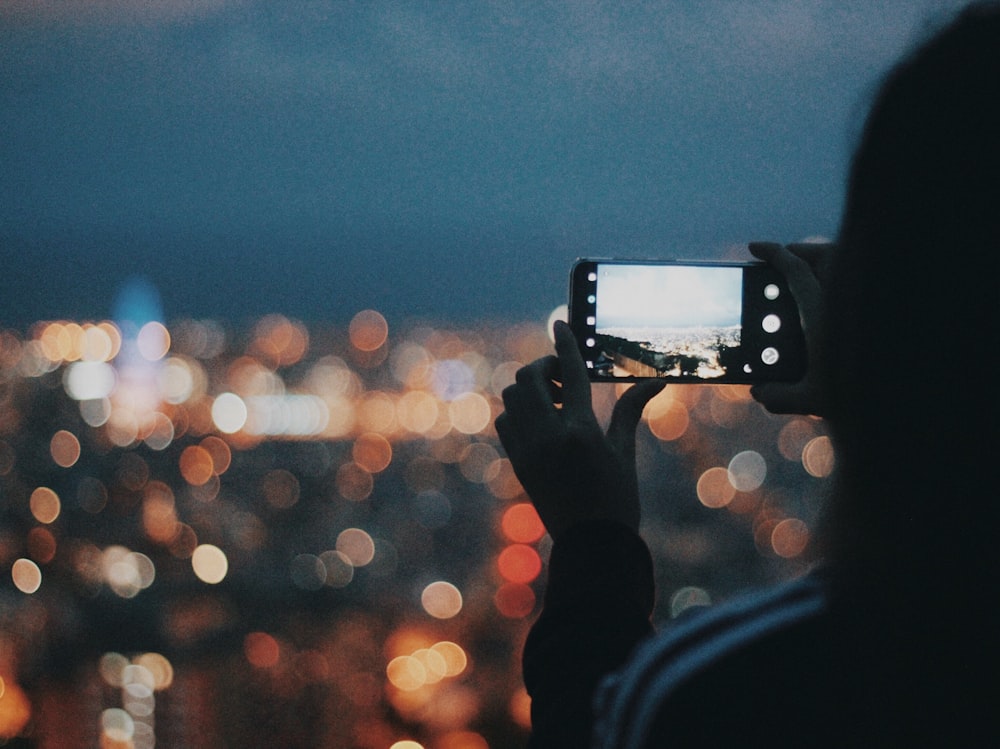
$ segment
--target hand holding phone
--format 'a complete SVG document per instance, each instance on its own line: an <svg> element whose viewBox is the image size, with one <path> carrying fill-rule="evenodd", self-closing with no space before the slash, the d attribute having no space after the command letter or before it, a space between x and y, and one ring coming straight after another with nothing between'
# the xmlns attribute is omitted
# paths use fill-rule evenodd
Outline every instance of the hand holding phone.
<svg viewBox="0 0 1000 749"><path fill-rule="evenodd" d="M795 382L805 375L807 352L798 309L782 274L765 263L610 260L580 259L573 266L570 279L569 321L579 346L591 381L633 381L656 378L679 382L755 384L765 382Z"/></svg>
<svg viewBox="0 0 1000 749"><path fill-rule="evenodd" d="M540 517L554 540L577 523L596 520L617 522L637 532L641 513L635 458L635 431L646 403L662 389L663 381L649 381L629 388L616 402L606 434L602 429L592 409L590 382L571 329L561 321L554 324L556 356L545 356L520 369L513 384L503 390L504 411L495 421L496 429L516 475L538 511Z"/></svg>
<svg viewBox="0 0 1000 749"><path fill-rule="evenodd" d="M825 307L823 290L827 281L837 245L826 242L815 242L784 245L766 242L756 242L749 245L750 252L779 271L786 280L797 302L806 340L808 361L809 365L803 378L794 382L765 382L755 385L751 390L753 397L771 412L829 416L831 409L829 382L828 348L823 341Z"/></svg>

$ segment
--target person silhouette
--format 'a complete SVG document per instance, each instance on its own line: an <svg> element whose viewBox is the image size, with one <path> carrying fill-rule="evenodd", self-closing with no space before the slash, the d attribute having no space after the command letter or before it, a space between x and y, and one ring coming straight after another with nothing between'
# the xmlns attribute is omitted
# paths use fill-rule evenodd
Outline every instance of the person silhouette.
<svg viewBox="0 0 1000 749"><path fill-rule="evenodd" d="M555 353L523 367L503 394L505 410L496 420L497 432L515 471L553 539L543 608L524 645L524 679L532 700L532 747L789 746L1000 746L1000 723L993 716L991 684L998 674L998 565L994 552L997 521L995 354L1000 307L996 299L1000 245L1000 5L975 2L899 61L879 87L853 157L842 219L835 246L752 244L749 252L783 272L799 305L809 352L809 368L802 382L754 386L751 394L771 412L817 414L828 421L837 460L832 490L816 540L816 568L795 581L692 613L656 634L650 619L655 596L651 555L638 533L640 516L635 460L635 432L645 405L664 385L646 380L623 393L604 434L591 407L591 388L575 339L564 323L555 324Z"/></svg>

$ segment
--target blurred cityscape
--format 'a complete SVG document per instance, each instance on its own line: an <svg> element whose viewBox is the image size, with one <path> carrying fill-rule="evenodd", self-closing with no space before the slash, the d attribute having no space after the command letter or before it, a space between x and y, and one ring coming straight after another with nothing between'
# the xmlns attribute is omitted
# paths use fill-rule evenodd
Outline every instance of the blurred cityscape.
<svg viewBox="0 0 1000 749"><path fill-rule="evenodd" d="M424 322L387 320L376 310L364 310L344 326L309 326L276 314L241 326L213 321L46 321L25 330L0 330L0 745L40 747L357 747L361 749L479 749L523 746L529 726L529 701L520 680L521 645L539 606L549 542L497 441L493 421L518 367L552 350L545 322L480 324L458 329ZM689 606L710 604L742 590L800 574L834 458L820 421L768 415L741 386L671 386L647 406L638 443L645 535L657 560L660 624ZM595 408L607 419L618 385L594 388Z"/></svg>

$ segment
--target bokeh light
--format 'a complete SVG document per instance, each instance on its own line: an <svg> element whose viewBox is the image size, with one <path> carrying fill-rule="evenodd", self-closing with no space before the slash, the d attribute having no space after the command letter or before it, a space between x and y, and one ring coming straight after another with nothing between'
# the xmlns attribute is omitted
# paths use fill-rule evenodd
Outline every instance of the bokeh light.
<svg viewBox="0 0 1000 749"><path fill-rule="evenodd" d="M388 334L388 325L385 318L378 312L374 310L365 310L356 314L349 325L349 336L351 344L361 352L371 352L377 350L385 344Z"/></svg>
<svg viewBox="0 0 1000 749"><path fill-rule="evenodd" d="M358 502L365 500L370 496L374 487L374 480L371 473L355 463L351 462L343 465L337 470L335 482L339 494L345 499Z"/></svg>
<svg viewBox="0 0 1000 749"><path fill-rule="evenodd" d="M55 433L50 441L50 453L55 463L63 468L68 468L74 465L81 455L81 448L79 440L73 433L66 430L60 430Z"/></svg>
<svg viewBox="0 0 1000 749"><path fill-rule="evenodd" d="M159 361L165 357L170 348L170 333L161 322L151 321L142 326L137 335L136 342L139 353L146 360L152 362Z"/></svg>
<svg viewBox="0 0 1000 749"><path fill-rule="evenodd" d="M277 509L287 509L293 506L298 502L300 494L300 483L297 477L288 470L278 468L267 472L261 482L261 488L268 504Z"/></svg>
<svg viewBox="0 0 1000 749"><path fill-rule="evenodd" d="M685 586L675 591L670 597L669 604L671 617L676 617L692 607L709 606L712 602L710 594L702 588L697 586Z"/></svg>
<svg viewBox="0 0 1000 749"><path fill-rule="evenodd" d="M392 459L392 446L384 436L376 433L364 433L357 438L352 449L352 456L355 464L370 474L380 473L388 467Z"/></svg>
<svg viewBox="0 0 1000 749"><path fill-rule="evenodd" d="M29 502L32 515L39 523L49 524L54 522L59 517L61 510L61 502L59 496L51 489L47 487L38 487L31 494Z"/></svg>
<svg viewBox="0 0 1000 749"><path fill-rule="evenodd" d="M22 558L15 560L11 568L11 577L16 588L23 593L32 594L38 591L42 583L42 576L41 571L36 563L27 559Z"/></svg>
<svg viewBox="0 0 1000 749"><path fill-rule="evenodd" d="M222 582L228 572L228 559L223 551L216 546L209 544L203 544L195 548L191 558L192 568L199 579L206 583L215 584Z"/></svg>
<svg viewBox="0 0 1000 749"><path fill-rule="evenodd" d="M671 441L676 440L683 436L687 430L690 422L690 416L686 406L681 400L675 398L671 388L666 388L648 402L644 410L644 416L651 432L659 439L665 441Z"/></svg>
<svg viewBox="0 0 1000 749"><path fill-rule="evenodd" d="M802 449L802 463L807 472L814 477L823 478L830 476L833 472L835 461L833 446L829 436L819 436L810 440Z"/></svg>
<svg viewBox="0 0 1000 749"><path fill-rule="evenodd" d="M339 533L336 539L336 550L345 556L353 567L364 567L373 561L376 549L374 540L367 532L359 528L348 528Z"/></svg>
<svg viewBox="0 0 1000 749"><path fill-rule="evenodd" d="M546 532L537 512L531 503L518 503L509 507L504 511L501 523L502 530L510 541L528 544L539 540Z"/></svg>
<svg viewBox="0 0 1000 749"><path fill-rule="evenodd" d="M535 580L541 572L542 563L538 552L530 546L523 544L511 544L502 550L497 561L497 566L502 577L506 580L513 583L529 583Z"/></svg>
<svg viewBox="0 0 1000 749"><path fill-rule="evenodd" d="M90 362L77 362L69 366L65 371L63 381L67 394L76 401L91 401L106 398L113 393L117 384L117 374L112 366L102 361L92 361Z"/></svg>
<svg viewBox="0 0 1000 749"><path fill-rule="evenodd" d="M179 461L179 466L181 474L188 483L195 486L201 486L208 482L215 473L213 460L211 454L201 446L192 445L185 448L181 454Z"/></svg>
<svg viewBox="0 0 1000 749"><path fill-rule="evenodd" d="M28 556L40 564L48 564L54 559L58 547L58 543L54 534L48 528L42 527L35 527L28 531L26 542L26 547L28 552Z"/></svg>
<svg viewBox="0 0 1000 749"><path fill-rule="evenodd" d="M223 393L215 398L211 410L212 419L216 427L223 433L230 434L238 432L246 423L248 416L248 411L245 401L234 393Z"/></svg>
<svg viewBox="0 0 1000 749"><path fill-rule="evenodd" d="M748 492L756 490L763 484L767 474L767 465L765 460L758 452L751 450L746 450L740 452L731 459L727 468L729 481L737 491Z"/></svg>
<svg viewBox="0 0 1000 749"><path fill-rule="evenodd" d="M425 611L433 617L440 619L449 619L455 616L461 611L463 604L462 594L456 586L448 582L440 581L429 584L421 593L421 603Z"/></svg>
<svg viewBox="0 0 1000 749"><path fill-rule="evenodd" d="M788 518L778 522L774 527L771 533L771 544L774 551L779 557L794 558L803 553L809 541L810 535L809 530L804 522L796 518Z"/></svg>
<svg viewBox="0 0 1000 749"><path fill-rule="evenodd" d="M717 466L705 470L698 479L696 487L697 495L700 502L707 507L712 508L724 507L730 503L735 495L736 489L731 481L728 469Z"/></svg>
<svg viewBox="0 0 1000 749"><path fill-rule="evenodd" d="M499 587L494 596L494 602L498 611L505 617L513 619L523 618L529 615L534 611L536 604L536 596L533 589L527 584L515 582L507 582Z"/></svg>
<svg viewBox="0 0 1000 749"><path fill-rule="evenodd" d="M278 744L294 730L348 745L360 729L378 746L419 739L428 749L501 747L508 736L523 736L531 719L516 657L497 660L498 645L514 654L540 605L538 586L551 541L492 429L503 392L523 364L552 351L548 322L448 330L424 323L390 329L382 314L367 309L344 328L310 326L273 314L241 330L210 320L186 320L126 333L107 323L42 322L27 333L0 331L0 405L0 489L19 521L0 534L0 552L8 561L16 606L0 620L0 640L45 648L44 633L68 611L80 622L82 606L114 624L98 632L86 624L79 635L117 644L78 668L100 681L64 695L97 694L85 723L100 743L132 748L175 745L169 726L208 721L208 684L224 677L232 726L258 725L235 742ZM672 572L657 614L662 620L729 595L737 585L802 573L818 509L802 498L833 470L833 452L819 419L770 416L752 402L745 388L673 386L647 404L637 446L642 492L652 494L643 529ZM153 652L125 636L150 631L144 616L155 609L162 637ZM595 407L605 421L623 388L593 388ZM707 571L718 553L740 555L739 573ZM309 706L320 691L337 707L332 712ZM37 635L7 637L4 621ZM670 502L655 501L660 486L670 486ZM18 690L5 673L5 695Z"/></svg>
<svg viewBox="0 0 1000 749"><path fill-rule="evenodd" d="M131 744L135 731L135 722L132 716L126 710L119 708L110 708L103 711L101 717L102 737L115 745Z"/></svg>
<svg viewBox="0 0 1000 749"><path fill-rule="evenodd" d="M280 647L276 639L270 634L260 631L248 633L244 639L244 651L247 661L256 668L267 669L272 668L278 664L280 659Z"/></svg>

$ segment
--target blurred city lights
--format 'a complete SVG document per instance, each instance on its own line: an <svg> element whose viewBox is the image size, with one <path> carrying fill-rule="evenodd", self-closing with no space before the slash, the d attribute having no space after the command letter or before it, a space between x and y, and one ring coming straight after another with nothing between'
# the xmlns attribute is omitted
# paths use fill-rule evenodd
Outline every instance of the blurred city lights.
<svg viewBox="0 0 1000 749"><path fill-rule="evenodd" d="M17 649L23 663L46 649L57 622L75 622L73 656L79 660L80 687L46 699L71 703L101 746L183 746L181 724L244 726L243 743L264 740L258 712L267 710L269 725L326 737L329 745L357 745L357 733L371 732L370 745L444 749L502 747L529 727L529 701L520 679L519 649L539 603L550 539L497 439L492 422L502 408L500 396L523 364L551 352L550 322L450 330L390 323L377 310L360 311L345 328L315 329L281 315L269 315L240 332L207 319L163 323L140 287L130 316L113 322L43 322L26 332L0 330L0 493L9 508L0 543L12 600L0 599L0 646ZM750 579L764 582L801 573L818 510L810 498L833 469L834 453L820 421L801 417L775 418L752 403L744 387L670 387L647 404L637 443L645 522L654 552L670 558L660 618L719 600ZM0 739L16 735L47 702L34 704L0 662ZM736 548L749 548L735 579L727 568L706 579L705 560ZM620 388L594 388L595 410L606 420ZM115 644L93 658L82 644L94 639ZM223 701L233 717L205 717ZM320 693L332 708L317 708Z"/></svg>
<svg viewBox="0 0 1000 749"><path fill-rule="evenodd" d="M28 559L22 558L15 560L11 568L11 574L15 587L24 594L32 594L38 591L42 583L42 576L41 571L36 563Z"/></svg>
<svg viewBox="0 0 1000 749"><path fill-rule="evenodd" d="M216 427L223 433L230 434L237 432L247 423L248 411L245 401L236 394L226 392L216 397L212 405L211 411L212 419Z"/></svg>
<svg viewBox="0 0 1000 749"><path fill-rule="evenodd" d="M421 595L421 602L426 612L433 617L440 619L449 619L457 615L462 610L463 602L460 590L453 584L443 581L439 581L430 584L424 589Z"/></svg>
<svg viewBox="0 0 1000 749"><path fill-rule="evenodd" d="M825 478L832 473L834 465L834 455L829 436L822 435L812 439L802 448L802 463L808 473L814 477Z"/></svg>
<svg viewBox="0 0 1000 749"><path fill-rule="evenodd" d="M708 469L702 473L697 482L697 496L701 503L710 508L717 508L724 507L730 503L735 496L736 488L731 481L728 469L716 466Z"/></svg>
<svg viewBox="0 0 1000 749"><path fill-rule="evenodd" d="M228 559L222 550L212 544L203 544L195 548L191 558L192 568L201 581L211 584L220 583L225 577L228 571Z"/></svg>
<svg viewBox="0 0 1000 749"><path fill-rule="evenodd" d="M750 449L739 453L732 458L727 468L729 481L736 490L744 492L752 491L760 487L764 482L767 472L766 460L757 452Z"/></svg>

